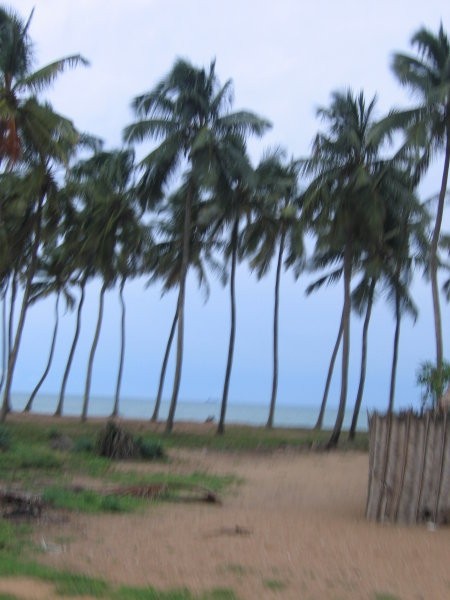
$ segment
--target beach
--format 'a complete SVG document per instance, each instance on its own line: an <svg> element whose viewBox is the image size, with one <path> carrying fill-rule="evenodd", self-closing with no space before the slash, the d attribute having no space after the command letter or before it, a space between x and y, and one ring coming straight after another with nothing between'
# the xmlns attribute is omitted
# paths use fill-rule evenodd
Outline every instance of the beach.
<svg viewBox="0 0 450 600"><path fill-rule="evenodd" d="M158 589L188 588L194 594L217 588L231 588L239 599L274 598L298 600L376 600L390 598L402 600L432 600L450 598L450 576L448 568L450 528L431 530L424 526L407 527L368 523L364 517L367 488L368 456L362 452L309 452L287 449L270 452L221 452L213 450L172 449L166 464L142 463L131 465L145 473L167 471L179 473L205 472L222 475L233 475L236 482L221 496L221 505L190 502L152 503L142 512L125 515L117 514L90 515L78 513L45 515L35 530L35 540L57 550L39 555L39 561L58 568L80 572L118 584L151 585ZM1 579L0 592L11 592L11 585L26 587L14 590L20 598L49 598L49 590L43 591L44 596L36 595L40 585L33 587L33 596L22 595L30 581ZM120 469L130 469L130 463L120 463Z"/></svg>

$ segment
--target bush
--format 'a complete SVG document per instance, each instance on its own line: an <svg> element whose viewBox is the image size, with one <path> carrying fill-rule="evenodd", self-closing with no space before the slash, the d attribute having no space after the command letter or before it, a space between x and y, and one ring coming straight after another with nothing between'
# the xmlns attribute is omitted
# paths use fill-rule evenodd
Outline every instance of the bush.
<svg viewBox="0 0 450 600"><path fill-rule="evenodd" d="M92 452L94 449L94 443L92 439L86 436L82 436L75 440L73 447L73 451L76 452Z"/></svg>
<svg viewBox="0 0 450 600"><path fill-rule="evenodd" d="M10 431L4 426L0 426L0 451L8 451L11 447L11 438Z"/></svg>
<svg viewBox="0 0 450 600"><path fill-rule="evenodd" d="M137 437L135 442L139 450L140 456L144 459L152 460L165 458L165 453L163 448L160 442L156 441L146 440L141 437Z"/></svg>
<svg viewBox="0 0 450 600"><path fill-rule="evenodd" d="M419 365L419 367L416 373L416 383L422 387L422 410L426 410L427 404L434 408L438 408L438 403L450 381L450 363L443 361L442 369L438 370L434 364L428 361L425 361Z"/></svg>
<svg viewBox="0 0 450 600"><path fill-rule="evenodd" d="M131 434L119 426L113 421L108 421L105 428L100 431L97 438L96 449L97 453L101 456L117 460L135 458L140 455L139 448Z"/></svg>

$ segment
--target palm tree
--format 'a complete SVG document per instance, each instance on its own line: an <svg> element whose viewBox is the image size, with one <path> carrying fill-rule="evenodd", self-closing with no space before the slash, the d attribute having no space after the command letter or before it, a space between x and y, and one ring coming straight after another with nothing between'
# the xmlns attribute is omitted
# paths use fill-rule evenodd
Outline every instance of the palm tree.
<svg viewBox="0 0 450 600"><path fill-rule="evenodd" d="M150 275L150 282L162 280L162 295L179 285L183 255L182 250L185 190L183 185L169 197L167 204L162 211L162 219L153 225L159 242L153 244L149 249L149 255L145 261ZM209 226L208 221L201 217L204 207L201 202L194 202L193 207L192 222L189 251L189 268L195 273L200 289L204 291L205 302L208 298L210 289L206 273L206 265L215 272L220 272L220 267L213 255L218 248L216 241L209 238ZM159 413L168 361L178 319L177 305L166 346L160 374L157 394L151 421L157 421Z"/></svg>
<svg viewBox="0 0 450 600"><path fill-rule="evenodd" d="M24 289L22 297L21 307L9 357L5 385L1 417L3 421L9 409L9 403L12 380L27 311L30 301L33 280L39 263L39 251L41 244L45 244L48 232L54 229L55 222L54 215L57 193L57 186L50 171L52 159L46 159L45 163L37 162L33 168L29 168L23 180L24 190L21 196L27 203L30 208L30 217L27 224L31 229L25 244L23 256L17 258L20 262L20 268Z"/></svg>
<svg viewBox="0 0 450 600"><path fill-rule="evenodd" d="M47 111L36 101L36 95L51 85L58 75L69 67L74 67L80 64L88 65L87 61L79 55L70 56L53 62L35 71L32 70L34 60L33 45L28 33L33 13L25 22L11 9L0 8L0 166L5 160L9 168L26 155L28 144L45 152L48 134L55 130L51 123L53 116L51 111Z"/></svg>
<svg viewBox="0 0 450 600"><path fill-rule="evenodd" d="M50 370L54 354L59 324L59 306L61 295L63 293L67 307L72 308L74 302L73 298L66 288L67 280L65 280L67 273L64 262L61 261L63 254L60 247L56 246L49 251L49 257L43 260L37 271L38 281L33 282L29 304L31 305L40 299L48 297L52 293L56 292L55 306L54 311L55 317L53 330L48 357L43 373L34 388L24 409L25 412L29 412L32 408L33 402L44 382Z"/></svg>
<svg viewBox="0 0 450 600"><path fill-rule="evenodd" d="M206 182L212 168L220 164L223 147L231 143L233 136L243 136L249 133L261 134L268 128L268 123L248 112L229 113L228 108L231 103L231 81L221 87L216 75L214 61L208 70L195 68L185 60L177 60L170 72L153 90L134 99L133 108L138 120L125 129L124 135L127 142L140 142L149 138L162 140L159 145L142 160L143 174L141 181L142 201L146 208L161 201L170 178L182 164L186 167L184 179L185 186L182 258L177 305L178 327L176 367L172 394L166 427L167 433L172 430L181 377L184 329L184 309L186 280L189 264L189 242L192 223L192 214L195 198L199 198L199 190Z"/></svg>
<svg viewBox="0 0 450 600"><path fill-rule="evenodd" d="M59 165L66 165L80 138L71 122L56 113L49 104L38 102L37 94L50 85L59 73L69 66L85 63L80 55L59 60L34 72L32 71L33 55L28 30L31 17L25 24L14 12L0 8L0 165L9 170L20 161L22 181L27 180L28 189L23 193L29 207L31 234L28 238L25 266L23 270L24 291L20 313L9 357L1 415L3 421L9 409L9 400L11 384L31 292L32 281L38 264L38 252L44 234L43 219L50 210L56 187L53 172ZM0 208L0 225L4 227L4 204Z"/></svg>
<svg viewBox="0 0 450 600"><path fill-rule="evenodd" d="M98 315L87 367L82 413L81 418L85 420L87 415L93 365L102 323L105 291L117 280L119 266L121 270L120 276L122 280L127 277L130 261L130 240L137 244L139 237L139 229L130 189L130 180L133 171L134 153L130 150L109 152L101 151L95 153L92 157L80 162L72 171L74 190L78 197L84 204L82 220L82 245L79 253L87 257L86 266L93 274L101 276L103 281L100 292ZM119 381L116 385L116 392L120 391L121 366L123 362L122 354L119 366ZM118 394L116 394L115 405L118 410ZM121 348L123 352L125 346L122 340Z"/></svg>
<svg viewBox="0 0 450 600"><path fill-rule="evenodd" d="M443 363L443 347L441 314L437 274L439 265L438 249L441 231L450 164L450 41L441 24L437 34L425 28L419 29L411 39L411 45L417 49L417 56L398 53L393 56L393 70L402 85L410 89L420 102L417 107L400 112L396 111L391 114L387 122L388 126L405 129L408 144L419 149L421 155L417 170L419 176L425 171L434 155L440 151L444 150L444 163L437 208L431 242L429 257L429 271L431 283L435 329L436 353L436 368L440 370Z"/></svg>
<svg viewBox="0 0 450 600"><path fill-rule="evenodd" d="M298 216L298 208L296 204L298 167L294 162L284 165L284 154L278 150L263 158L256 170L256 190L257 200L253 219L244 230L242 244L244 252L250 256L250 268L256 270L258 279L262 278L267 272L275 255L277 256L274 292L273 343L273 362L272 385L268 419L266 426L272 429L276 404L278 381L278 337L280 282L283 262L286 268L296 263L295 275L299 276L303 255L303 226ZM288 254L285 259L286 250Z"/></svg>
<svg viewBox="0 0 450 600"><path fill-rule="evenodd" d="M355 96L349 91L345 93L334 93L329 108L319 110L319 114L329 127L329 132L325 134L320 133L316 136L311 157L303 162L304 173L313 177L304 194L303 214L310 223L317 237L313 264L319 268L339 262L340 268L321 278L324 282L342 272L344 287L344 299L341 318L342 326L342 352L341 387L338 411L334 428L328 443L328 447L336 446L340 437L345 411L347 395L350 342L351 282L355 270L368 243L379 236L383 221L383 204L376 191L379 179L376 169L380 161L379 154L383 140L374 127L373 113L375 106L375 97L367 105L363 93Z"/></svg>

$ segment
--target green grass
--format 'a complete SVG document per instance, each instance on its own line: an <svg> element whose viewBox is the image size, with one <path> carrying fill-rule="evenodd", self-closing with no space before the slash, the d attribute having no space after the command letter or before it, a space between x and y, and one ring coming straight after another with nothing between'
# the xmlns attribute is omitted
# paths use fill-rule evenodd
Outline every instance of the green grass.
<svg viewBox="0 0 450 600"><path fill-rule="evenodd" d="M268 589L272 591L280 591L286 589L287 585L286 583L280 580L276 579L269 579L263 581L263 585Z"/></svg>
<svg viewBox="0 0 450 600"><path fill-rule="evenodd" d="M62 597L91 596L97 598L104 598L110 600L239 600L231 590L223 589L215 589L200 595L194 595L188 589L161 591L151 587L133 587L127 586L115 587L100 579L58 570L16 557L7 555L0 551L0 576L17 576L34 578L54 585L57 593Z"/></svg>
<svg viewBox="0 0 450 600"><path fill-rule="evenodd" d="M374 600L400 600L400 598L396 596L390 594L382 593L376 593L375 596Z"/></svg>
<svg viewBox="0 0 450 600"><path fill-rule="evenodd" d="M87 490L75 491L57 486L52 486L44 490L43 497L44 501L54 507L89 513L110 512L117 512L119 513L136 511L136 509L144 506L144 500L126 496L104 495L91 490Z"/></svg>
<svg viewBox="0 0 450 600"><path fill-rule="evenodd" d="M154 431L155 426L147 421L141 423L131 422L124 425L128 430L148 444L161 444L163 448L179 447L237 451L268 451L284 448L310 449L326 442L330 435L329 431L315 431L308 429L301 429L279 428L269 430L264 427L256 427L240 425L228 425L224 435L217 435L214 428L200 433L177 431L176 427L170 435ZM59 434L64 434L73 438L75 445L86 448L93 447L98 432L105 425L100 421L82 423L77 420L64 420L57 426L50 427L28 421L20 422L7 422L4 427L9 431L12 440L17 439L23 439L32 444L37 443L48 446L50 437ZM368 447L368 435L364 432L358 432L355 441L350 444L346 441L346 431L341 434L340 449L356 449L366 451Z"/></svg>

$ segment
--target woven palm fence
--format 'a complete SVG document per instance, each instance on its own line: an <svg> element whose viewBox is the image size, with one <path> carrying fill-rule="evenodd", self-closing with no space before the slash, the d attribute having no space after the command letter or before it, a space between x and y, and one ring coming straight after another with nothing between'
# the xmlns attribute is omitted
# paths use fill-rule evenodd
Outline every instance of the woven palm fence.
<svg viewBox="0 0 450 600"><path fill-rule="evenodd" d="M369 416L369 478L366 517L371 520L403 523L410 524L430 521L441 524L450 522L450 421L448 413L439 415L429 412L420 416L412 412L408 412L398 415L382 415L375 413Z"/></svg>

